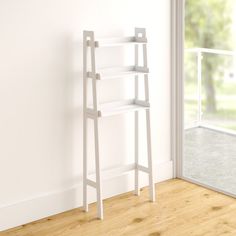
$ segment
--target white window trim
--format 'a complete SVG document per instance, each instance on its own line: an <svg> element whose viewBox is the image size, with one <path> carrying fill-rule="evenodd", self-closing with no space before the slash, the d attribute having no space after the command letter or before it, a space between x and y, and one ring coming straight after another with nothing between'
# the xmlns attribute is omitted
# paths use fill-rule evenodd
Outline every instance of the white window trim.
<svg viewBox="0 0 236 236"><path fill-rule="evenodd" d="M183 96L184 66L183 68L184 62L184 6L185 0L171 0L171 62L171 153L172 159L174 164L173 173L174 178L182 178L182 164L183 142Z"/></svg>

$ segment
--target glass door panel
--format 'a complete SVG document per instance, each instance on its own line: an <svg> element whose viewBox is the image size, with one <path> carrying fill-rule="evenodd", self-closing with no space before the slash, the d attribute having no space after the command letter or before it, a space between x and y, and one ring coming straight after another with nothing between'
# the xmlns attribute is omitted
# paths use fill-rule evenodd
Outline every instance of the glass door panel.
<svg viewBox="0 0 236 236"><path fill-rule="evenodd" d="M236 4L236 0L231 0L227 1L219 0L204 1L186 0L185 11L185 60L184 64L185 68L184 95L184 126L185 124L184 136L183 177L191 180L231 194L236 195L236 73L235 34L236 20L235 22Z"/></svg>

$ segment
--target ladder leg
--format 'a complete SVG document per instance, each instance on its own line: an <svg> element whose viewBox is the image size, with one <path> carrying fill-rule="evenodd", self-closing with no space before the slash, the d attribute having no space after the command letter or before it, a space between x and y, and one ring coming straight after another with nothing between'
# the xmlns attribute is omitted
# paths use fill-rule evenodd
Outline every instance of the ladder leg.
<svg viewBox="0 0 236 236"><path fill-rule="evenodd" d="M146 110L146 120L147 138L147 146L148 160L149 178L149 191L150 199L153 203L155 200L155 189L153 177L153 167L152 163L151 146L151 140L150 123L150 111L148 110Z"/></svg>
<svg viewBox="0 0 236 236"><path fill-rule="evenodd" d="M84 114L84 116L83 123L84 121L83 128L83 208L86 213L88 210L87 193L87 181L86 183L87 177L87 118Z"/></svg>
<svg viewBox="0 0 236 236"><path fill-rule="evenodd" d="M98 131L98 118L95 118L94 121L94 129L95 147L95 155L96 173L96 181L97 201L98 211L97 215L99 219L103 219L103 203L102 199L101 182L101 172L100 167L99 152L99 148Z"/></svg>
<svg viewBox="0 0 236 236"><path fill-rule="evenodd" d="M135 195L140 195L139 180L139 172L138 168L139 160L139 150L138 146L139 142L139 115L137 110L135 113Z"/></svg>
<svg viewBox="0 0 236 236"><path fill-rule="evenodd" d="M87 103L87 49L86 45L87 37L87 32L84 31L83 36L83 81L83 208L86 213L88 211L87 192L87 147L87 117L86 113Z"/></svg>
<svg viewBox="0 0 236 236"><path fill-rule="evenodd" d="M149 178L149 186L150 200L154 202L155 200L155 189L153 177L153 168L152 161L151 144L151 140L150 121L150 111L148 108L146 111L146 124L147 142L147 148L148 160ZM148 74L144 75L145 96L145 101L148 102L149 102L149 91L148 78ZM147 47L145 43L142 47L143 47L143 64L144 68L147 68ZM142 36L142 37L146 38L146 30L144 29L138 29L137 27L136 32L136 38L139 32Z"/></svg>
<svg viewBox="0 0 236 236"><path fill-rule="evenodd" d="M138 168L139 160L139 114L137 110L135 113L135 151L135 192L134 190L135 195L139 196L140 195L139 180L139 172ZM135 88L135 100L138 100L139 96L139 85L138 81L139 77L136 75L134 79L135 79L135 84L134 82ZM139 61L139 54L138 45L135 45L135 55L134 59L135 61L135 65L137 68ZM138 33L136 29L135 30L135 36L138 37Z"/></svg>
<svg viewBox="0 0 236 236"><path fill-rule="evenodd" d="M97 214L99 219L103 219L103 203L102 199L101 182L100 159L99 161L99 144L98 125L98 117L97 117L95 118L94 119L94 127L95 155L96 175L96 182L97 200L98 212ZM95 55L95 49L94 32L90 32L90 40L92 44L91 49L91 71L93 76L92 81L93 101L93 109L96 113L97 112L98 108L97 87L96 76Z"/></svg>

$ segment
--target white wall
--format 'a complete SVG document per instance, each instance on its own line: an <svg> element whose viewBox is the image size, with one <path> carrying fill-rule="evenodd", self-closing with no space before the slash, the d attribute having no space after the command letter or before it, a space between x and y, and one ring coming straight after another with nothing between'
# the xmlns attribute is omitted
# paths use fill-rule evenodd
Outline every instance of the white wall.
<svg viewBox="0 0 236 236"><path fill-rule="evenodd" d="M76 207L81 205L82 194L81 189L82 161L82 52L81 43L83 30L95 30L97 37L132 35L135 27L146 27L149 41L149 66L151 73L150 92L152 107L152 134L153 156L155 164L155 178L160 181L172 177L172 173L170 157L170 1L140 0L23 0L2 0L0 6L0 161L0 230L28 222ZM117 117L106 118L100 121L102 166L106 169L133 162L133 115L126 115ZM104 196L107 197L133 189L133 176L129 174L114 178L104 183ZM131 78L126 85L125 81L103 84L103 91L100 96L101 100L131 96L129 90L133 82ZM131 59L120 49L113 49L114 57L108 52L104 50L105 58L99 53L101 61L100 65L111 64L117 65ZM145 160L145 142L141 141L141 158ZM94 191L90 190L90 202L95 200ZM90 171L92 169L92 148L91 151ZM145 179L142 184L147 184Z"/></svg>

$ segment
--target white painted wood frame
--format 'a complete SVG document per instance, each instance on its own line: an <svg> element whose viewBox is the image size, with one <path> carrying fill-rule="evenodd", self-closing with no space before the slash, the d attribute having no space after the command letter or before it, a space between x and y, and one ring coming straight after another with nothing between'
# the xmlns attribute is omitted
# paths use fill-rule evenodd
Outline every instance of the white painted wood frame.
<svg viewBox="0 0 236 236"><path fill-rule="evenodd" d="M174 178L179 177L177 178L182 178L182 165L183 143L183 130L184 128L183 123L184 119L183 114L183 98L184 92L183 88L184 74L184 16L184 0L172 0L171 3L171 65L171 154L173 162L173 174Z"/></svg>
<svg viewBox="0 0 236 236"><path fill-rule="evenodd" d="M128 112L134 112L134 121L135 131L134 135L135 143L135 155L133 168L135 179L134 193L139 196L140 192L139 181L139 171L149 174L149 181L150 201L155 201L155 191L153 175L153 169L151 143L150 109L149 98L149 89L148 85L149 81L148 74L149 72L147 64L147 47L146 30L143 28L135 28L135 36L116 39L95 40L93 31L84 31L83 42L83 114L83 163L83 206L85 211L88 211L87 190L88 186L95 188L97 193L97 201L98 211L97 216L100 220L104 218L103 211L103 205L101 167L99 155L99 118L109 116L121 114ZM122 68L107 68L108 73L97 72L95 57L96 51L99 47L104 47L123 46L125 45L133 45L135 49L134 57L135 65ZM114 102L103 104L99 104L97 93L97 82L103 79L118 79L128 76L134 76L134 85L135 95L134 99ZM88 178L87 167L87 137L88 139L87 119L92 119L94 123L95 165L96 180L94 181ZM146 114L147 153L148 163L148 167L139 165L138 159L139 155L139 113L142 109ZM87 103L87 89L88 79L92 79L92 90L93 102L92 107L89 107ZM139 100L139 84L138 82L140 74L144 79L144 84L145 100ZM142 47L143 60L143 65L139 66L139 46ZM88 71L87 63L88 59L87 55L90 50L91 58L91 71Z"/></svg>

